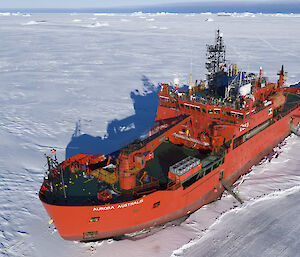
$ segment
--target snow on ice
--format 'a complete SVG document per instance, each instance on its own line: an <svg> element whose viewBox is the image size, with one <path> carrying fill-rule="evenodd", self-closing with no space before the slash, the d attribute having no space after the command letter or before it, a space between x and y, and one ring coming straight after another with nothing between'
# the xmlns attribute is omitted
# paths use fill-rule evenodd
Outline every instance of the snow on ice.
<svg viewBox="0 0 300 257"><path fill-rule="evenodd" d="M252 172L239 180L236 189L247 204L240 207L230 195L224 194L222 199L206 206L184 219L141 232L136 236L128 235L124 240L116 241L112 239L88 243L71 242L62 240L54 227L48 224L49 218L38 198L38 191L42 181L45 164L44 154L56 147L59 160L63 160L65 156L83 150L106 152L115 150L133 139L135 135L143 136L154 120L155 115L157 83L169 82L176 78L186 82L191 72L194 78L203 79L205 72L205 46L213 41L216 28L221 29L227 49L228 59L248 71L257 73L262 65L265 73L273 81L277 79L276 73L283 63L288 73L287 84L297 84L300 80L299 62L300 20L297 15L232 14L218 15L209 13L188 15L163 13L151 14L144 13L124 14L49 14L13 15L9 13L0 13L0 86L0 256L155 256L256 256L263 252L267 256L295 256L299 251L299 187L300 139L294 136L289 137L258 165L252 168Z"/></svg>

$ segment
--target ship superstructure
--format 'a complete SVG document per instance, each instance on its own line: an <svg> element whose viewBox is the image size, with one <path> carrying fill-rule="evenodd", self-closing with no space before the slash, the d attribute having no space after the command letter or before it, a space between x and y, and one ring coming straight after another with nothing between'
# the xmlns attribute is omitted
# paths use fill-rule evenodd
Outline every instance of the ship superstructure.
<svg viewBox="0 0 300 257"><path fill-rule="evenodd" d="M206 66L208 70L206 81L190 83L187 90L182 91L178 85L162 84L158 95L160 102L157 111L156 124L145 139L135 141L120 150L118 154L105 155L99 154L94 155L78 154L60 163L48 156L48 170L39 194L40 198L62 237L69 240L92 240L122 235L166 222L187 215L214 200L240 176L248 171L250 167L261 159L289 134L291 129L298 126L300 119L300 89L284 87L285 77L283 66L278 74L279 78L276 83L270 83L260 69L259 76L240 71L235 64L227 64L224 45L221 33L217 31L215 44L206 46L208 51Z"/></svg>

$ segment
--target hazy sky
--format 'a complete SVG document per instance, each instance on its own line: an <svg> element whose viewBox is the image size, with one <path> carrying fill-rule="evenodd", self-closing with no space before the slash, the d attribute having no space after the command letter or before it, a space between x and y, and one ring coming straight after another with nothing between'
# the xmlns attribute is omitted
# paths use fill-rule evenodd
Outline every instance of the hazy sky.
<svg viewBox="0 0 300 257"><path fill-rule="evenodd" d="M0 9L3 8L77 8L83 7L91 8L89 7L101 8L112 7L135 6L156 5L160 4L180 3L189 3L214 2L228 2L227 0L215 0L211 1L207 0L186 0L188 1L180 0L109 0L50 0L0 0ZM259 2L261 0L229 0L229 2ZM271 2L269 1L276 2L284 2L284 0L266 0L263 2ZM300 0L295 0L292 2L299 2Z"/></svg>

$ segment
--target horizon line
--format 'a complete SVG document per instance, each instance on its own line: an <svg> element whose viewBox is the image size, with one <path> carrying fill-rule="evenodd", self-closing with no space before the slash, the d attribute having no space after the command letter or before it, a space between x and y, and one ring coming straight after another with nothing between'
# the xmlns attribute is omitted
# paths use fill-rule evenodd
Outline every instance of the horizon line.
<svg viewBox="0 0 300 257"><path fill-rule="evenodd" d="M0 8L0 12L7 11L23 11L48 13L59 12L57 13L65 12L67 13L76 11L81 13L86 12L91 13L89 12L118 13L131 13L140 11L146 13L164 12L173 13L198 13L209 12L213 13L226 12L235 12L239 13L243 12L258 13L264 13L268 14L275 13L284 13L288 14L293 13L300 13L300 2L296 3L288 0L285 2L272 2L268 1L258 2L233 2L235 1L223 2L218 1L195 3L196 2L167 4L126 6L112 7L38 7L18 7Z"/></svg>

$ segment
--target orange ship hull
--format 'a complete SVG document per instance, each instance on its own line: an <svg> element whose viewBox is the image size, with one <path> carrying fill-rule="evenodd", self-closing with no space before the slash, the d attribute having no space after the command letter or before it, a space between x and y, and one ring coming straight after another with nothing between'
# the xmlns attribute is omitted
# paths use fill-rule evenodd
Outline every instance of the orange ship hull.
<svg viewBox="0 0 300 257"><path fill-rule="evenodd" d="M49 204L42 201L45 208L52 219L62 238L69 240L89 240L92 234L92 240L112 237L121 235L164 223L184 216L195 211L204 205L218 198L222 193L225 190L220 182L220 173L222 172L223 179L230 185L234 183L241 175L247 173L250 167L258 162L286 137L290 134L290 120L293 115L300 115L299 107L294 110L247 141L234 149L232 145L228 150L224 157L224 163L202 178L184 190L182 187L171 190L160 190L142 197L134 201L115 204L96 206L58 206ZM98 222L90 222L91 218L98 218Z"/></svg>
<svg viewBox="0 0 300 257"><path fill-rule="evenodd" d="M269 83L260 68L259 76L237 70L236 64L226 65L225 49L220 31L216 30L216 45L208 45L206 82L193 82L191 77L188 89L178 89L178 80L174 81L175 87L168 84L161 84L161 89L158 94L159 100L155 125L144 140L136 140L124 147L117 153L106 156L100 154L94 155L78 154L59 164L56 158L47 157L48 167L39 196L46 210L63 238L69 240L93 240L123 235L157 225L188 215L208 203L218 198L226 188L241 202L243 201L231 191L230 186L253 165L265 156L292 131L297 134L300 129L300 97L298 89L284 88L285 76L283 65L278 73L279 77L277 83Z"/></svg>

